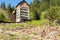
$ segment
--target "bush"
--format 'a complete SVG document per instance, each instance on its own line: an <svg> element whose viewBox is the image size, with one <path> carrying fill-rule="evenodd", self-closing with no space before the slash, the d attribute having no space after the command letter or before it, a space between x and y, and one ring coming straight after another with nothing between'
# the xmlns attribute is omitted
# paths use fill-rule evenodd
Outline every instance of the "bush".
<svg viewBox="0 0 60 40"><path fill-rule="evenodd" d="M47 24L46 20L47 22L47 19L43 19L41 20L36 21L38 20L32 20L30 23L28 20L27 25L32 25L34 27L39 27L45 24Z"/></svg>
<svg viewBox="0 0 60 40"><path fill-rule="evenodd" d="M50 8L47 12L46 14L45 12L45 18L48 18L48 16L51 22L52 20L52 22L57 19L60 21L60 7L54 7Z"/></svg>
<svg viewBox="0 0 60 40"><path fill-rule="evenodd" d="M31 12L30 15L30 19L33 20L34 18L34 13Z"/></svg>
<svg viewBox="0 0 60 40"><path fill-rule="evenodd" d="M7 12L1 9L0 12L0 21L3 22L9 22L11 20L9 20Z"/></svg>

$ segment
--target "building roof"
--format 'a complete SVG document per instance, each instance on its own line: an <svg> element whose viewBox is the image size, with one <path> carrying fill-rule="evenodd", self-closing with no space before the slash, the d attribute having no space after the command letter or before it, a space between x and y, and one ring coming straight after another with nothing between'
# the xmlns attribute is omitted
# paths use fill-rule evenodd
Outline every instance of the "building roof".
<svg viewBox="0 0 60 40"><path fill-rule="evenodd" d="M19 5L20 5L25 2L29 7L29 4L24 0L20 2L19 2L16 7Z"/></svg>

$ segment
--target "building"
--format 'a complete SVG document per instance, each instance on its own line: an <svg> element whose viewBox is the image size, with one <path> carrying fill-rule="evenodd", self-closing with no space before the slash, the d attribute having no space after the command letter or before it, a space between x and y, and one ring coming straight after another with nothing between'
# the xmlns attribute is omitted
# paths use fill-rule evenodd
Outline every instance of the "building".
<svg viewBox="0 0 60 40"><path fill-rule="evenodd" d="M29 18L29 4L24 0L21 1L21 2L17 4L16 8L14 9L13 14L15 19L13 20L16 22L20 22L26 20L30 19Z"/></svg>

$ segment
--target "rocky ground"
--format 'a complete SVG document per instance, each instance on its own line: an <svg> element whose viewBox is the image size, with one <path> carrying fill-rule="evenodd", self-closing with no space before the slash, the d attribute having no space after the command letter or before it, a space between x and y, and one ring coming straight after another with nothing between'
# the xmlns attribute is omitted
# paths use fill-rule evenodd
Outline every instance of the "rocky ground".
<svg viewBox="0 0 60 40"><path fill-rule="evenodd" d="M17 27L13 29L8 29L0 28L0 40L60 40L59 37L60 39L60 27L56 27L55 29L55 27L47 26L42 28L38 27L36 28L29 27L31 28L22 28L24 27L17 28Z"/></svg>

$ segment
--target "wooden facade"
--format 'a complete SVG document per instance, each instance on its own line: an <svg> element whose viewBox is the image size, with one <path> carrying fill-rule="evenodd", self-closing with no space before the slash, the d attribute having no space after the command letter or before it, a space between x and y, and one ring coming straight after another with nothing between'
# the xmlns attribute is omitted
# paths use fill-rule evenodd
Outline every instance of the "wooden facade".
<svg viewBox="0 0 60 40"><path fill-rule="evenodd" d="M28 20L29 18L29 4L24 0L19 3L18 4L15 9L14 8L13 15L15 16L15 20L14 18L15 22L20 22L24 20Z"/></svg>

